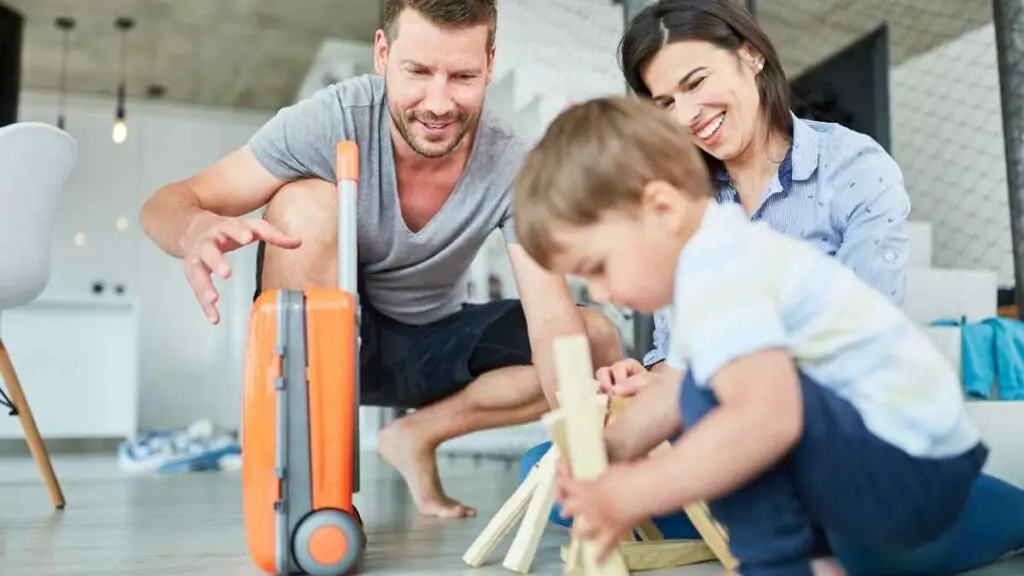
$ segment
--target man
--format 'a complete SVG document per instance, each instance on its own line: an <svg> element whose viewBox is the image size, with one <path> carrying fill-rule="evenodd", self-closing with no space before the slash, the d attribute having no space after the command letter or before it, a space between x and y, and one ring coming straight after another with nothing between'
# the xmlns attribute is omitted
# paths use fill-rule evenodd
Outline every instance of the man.
<svg viewBox="0 0 1024 576"><path fill-rule="evenodd" d="M527 150L523 142L482 104L495 59L496 0L386 0L383 27L374 40L376 75L350 79L322 90L305 101L282 109L242 148L190 178L159 189L141 210L144 232L167 253L183 259L186 276L211 323L220 321L211 274L230 275L224 253L252 242L260 242L257 290L336 285L336 198L333 163L336 143L344 138L357 140L362 158L358 206L360 283L363 311L361 370L364 403L420 408L380 433L378 453L402 474L422 515L462 518L476 511L445 495L436 469L435 448L444 441L475 431L528 423L556 405L552 342L556 336L587 332L595 365L609 365L622 355L617 332L606 317L574 306L564 279L541 270L515 242L511 211L511 186ZM504 232L521 301L507 300L465 307L463 277L485 238L498 227ZM266 205L264 219L241 218Z"/></svg>

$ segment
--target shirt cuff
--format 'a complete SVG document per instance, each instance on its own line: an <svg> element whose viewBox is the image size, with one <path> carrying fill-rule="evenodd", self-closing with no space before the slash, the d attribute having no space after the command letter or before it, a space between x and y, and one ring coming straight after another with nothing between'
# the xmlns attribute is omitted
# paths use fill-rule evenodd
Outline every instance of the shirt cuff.
<svg viewBox="0 0 1024 576"><path fill-rule="evenodd" d="M643 358L642 363L646 369L650 369L653 365L666 360L667 354L659 348L654 348L648 352Z"/></svg>

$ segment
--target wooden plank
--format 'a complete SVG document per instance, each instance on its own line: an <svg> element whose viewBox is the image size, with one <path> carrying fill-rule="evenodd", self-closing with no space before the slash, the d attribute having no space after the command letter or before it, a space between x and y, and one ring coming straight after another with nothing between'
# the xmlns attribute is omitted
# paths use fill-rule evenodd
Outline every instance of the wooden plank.
<svg viewBox="0 0 1024 576"><path fill-rule="evenodd" d="M720 524L713 519L705 502L698 502L684 506L684 510L694 527L722 565L728 570L732 570L738 566L738 562L729 550L727 532ZM672 447L669 442L664 442L650 452L650 457L657 457L668 452Z"/></svg>
<svg viewBox="0 0 1024 576"><path fill-rule="evenodd" d="M567 456L574 477L583 480L595 479L608 468L608 462L603 437L604 416L594 408L594 397L597 393L597 387L592 375L593 371L589 342L584 335L557 338L554 343L556 370L561 396L564 400L560 407L565 416ZM597 563L597 550L594 542L586 540L580 543L584 572L589 576L627 576L628 571L624 557L616 546L601 563ZM586 517L576 517L572 522L586 524Z"/></svg>
<svg viewBox="0 0 1024 576"><path fill-rule="evenodd" d="M467 550L463 556L463 560L472 567L480 567L517 522L522 518L533 495L539 483L540 476L539 472L541 467L545 466L545 460L553 466L556 454L549 451L536 463L527 476L489 522Z"/></svg>
<svg viewBox="0 0 1024 576"><path fill-rule="evenodd" d="M552 456L542 460L542 464L536 471L538 482L526 510L514 539L507 552L503 562L505 568L523 574L529 573L532 564L556 497L556 467L559 456L558 446L554 444L544 456Z"/></svg>
<svg viewBox="0 0 1024 576"><path fill-rule="evenodd" d="M657 542L640 542L624 543L620 545L620 549L626 560L628 571L633 572L667 569L690 565L715 561L716 557L707 545L700 540L664 540ZM563 562L568 561L569 553L569 545L563 545L560 550Z"/></svg>

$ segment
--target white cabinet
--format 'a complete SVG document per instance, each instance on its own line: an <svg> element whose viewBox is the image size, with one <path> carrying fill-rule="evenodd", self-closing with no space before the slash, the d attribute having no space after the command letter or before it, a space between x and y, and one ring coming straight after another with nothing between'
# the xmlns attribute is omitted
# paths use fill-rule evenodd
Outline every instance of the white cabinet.
<svg viewBox="0 0 1024 576"><path fill-rule="evenodd" d="M126 297L57 297L45 295L32 304L2 313L0 317L0 332L43 438L98 439L131 437L137 432L138 378L138 313L135 301ZM0 439L25 438L19 418L6 417L6 411L0 418Z"/></svg>

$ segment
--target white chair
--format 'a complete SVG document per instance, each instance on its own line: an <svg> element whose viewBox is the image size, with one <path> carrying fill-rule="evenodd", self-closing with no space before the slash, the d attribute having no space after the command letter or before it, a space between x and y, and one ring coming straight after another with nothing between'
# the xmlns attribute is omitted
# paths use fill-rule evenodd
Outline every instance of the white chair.
<svg viewBox="0 0 1024 576"><path fill-rule="evenodd" d="M50 277L53 227L58 200L62 197L66 183L77 161L78 147L74 139L67 133L45 123L24 122L0 127L0 312L25 305L36 299L47 285ZM11 414L20 418L29 448L44 478L54 504L59 509L64 509L65 501L47 450L40 434L0 332L0 379L10 394L10 398L0 398L8 403Z"/></svg>

